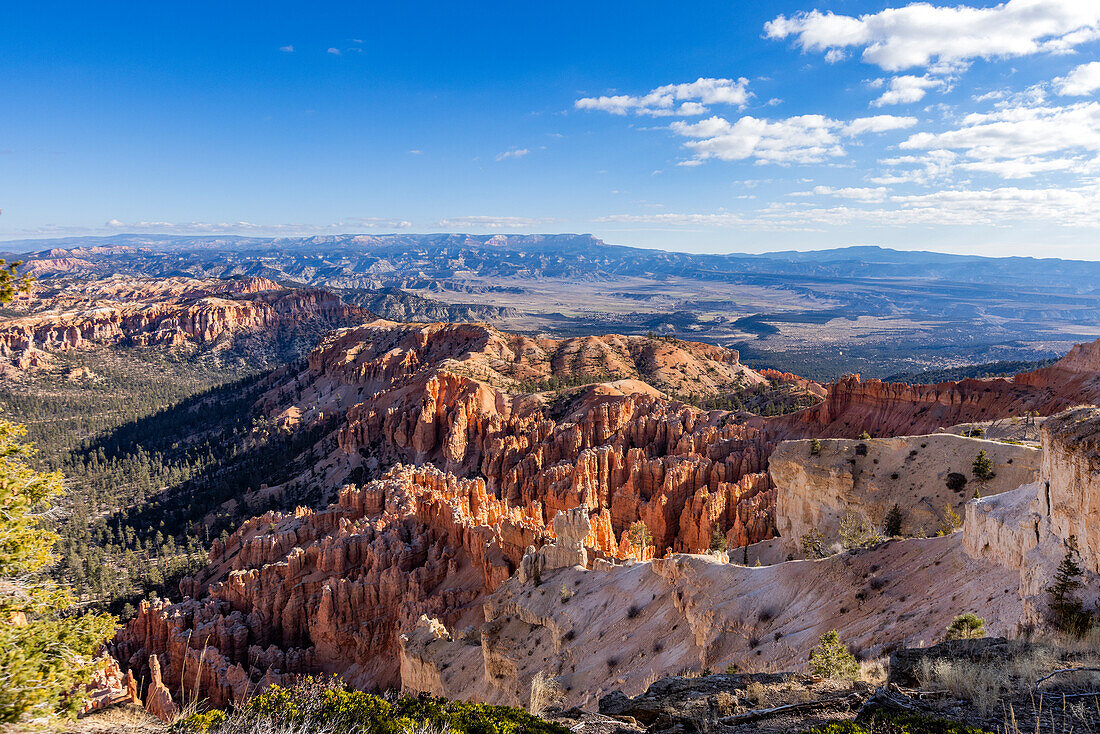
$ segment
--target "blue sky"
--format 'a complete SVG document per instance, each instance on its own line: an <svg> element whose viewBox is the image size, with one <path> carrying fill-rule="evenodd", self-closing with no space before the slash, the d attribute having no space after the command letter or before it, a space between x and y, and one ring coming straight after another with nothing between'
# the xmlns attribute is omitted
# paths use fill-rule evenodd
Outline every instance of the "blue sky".
<svg viewBox="0 0 1100 734"><path fill-rule="evenodd" d="M1100 258L1100 4L1094 0L1016 0L955 5L808 0L804 2L314 3L10 3L0 28L0 238L127 232L289 234L348 232L592 232L610 242L691 251L732 252L867 244L978 253Z"/></svg>

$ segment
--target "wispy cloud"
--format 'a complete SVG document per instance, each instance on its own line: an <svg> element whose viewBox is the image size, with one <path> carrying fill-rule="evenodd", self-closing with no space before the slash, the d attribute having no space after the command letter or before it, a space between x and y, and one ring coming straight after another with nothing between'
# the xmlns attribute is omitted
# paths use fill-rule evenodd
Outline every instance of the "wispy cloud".
<svg viewBox="0 0 1100 734"><path fill-rule="evenodd" d="M350 217L339 221L326 224L284 223L260 223L245 221L206 222L134 221L126 222L116 218L108 220L102 229L106 231L136 233L181 234L236 234L281 235L352 232L358 229L381 229L390 230L407 229L412 226L411 222L399 219L367 217Z"/></svg>
<svg viewBox="0 0 1100 734"><path fill-rule="evenodd" d="M279 50L286 53L292 53L296 50L293 45L287 45L286 46L282 46Z"/></svg>
<svg viewBox="0 0 1100 734"><path fill-rule="evenodd" d="M708 112L706 105L723 104L743 108L750 96L747 79L700 78L694 82L659 86L640 96L620 95L580 98L573 103L577 109L602 111L618 115L634 114L653 116L698 116Z"/></svg>
<svg viewBox="0 0 1100 734"><path fill-rule="evenodd" d="M327 53L333 55L339 56L342 55L341 50L335 47L331 47L327 49Z"/></svg>
<svg viewBox="0 0 1100 734"><path fill-rule="evenodd" d="M938 133L919 132L899 144L903 150L949 150L958 152L965 158L956 164L960 169L992 173L1005 178L1026 178L1038 173L1052 171L1089 171L1095 169L1100 151L1100 102L1083 102L1064 106L1004 106L987 113L975 113L965 116L956 128Z"/></svg>
<svg viewBox="0 0 1100 734"><path fill-rule="evenodd" d="M520 148L518 149L513 149L499 153L495 156L495 160L499 162L504 160L520 158L529 154L530 150L526 148Z"/></svg>
<svg viewBox="0 0 1100 734"><path fill-rule="evenodd" d="M845 155L842 138L911 127L917 123L916 118L882 115L860 118L845 122L820 115L803 115L777 120L771 120L745 116L734 122L715 116L695 123L673 122L670 129L676 134L691 139L684 145L693 151L696 160L714 159L732 161L752 158L762 163L813 163Z"/></svg>
<svg viewBox="0 0 1100 734"><path fill-rule="evenodd" d="M898 104L904 104L917 102L924 98L929 89L947 86L946 80L932 77L928 75L922 76L904 75L892 78L889 83L889 88L878 98L872 102L872 106L880 106Z"/></svg>
<svg viewBox="0 0 1100 734"><path fill-rule="evenodd" d="M441 219L434 224L437 229L455 230L478 229L530 229L551 223L554 219L544 218L532 218L513 216L461 216Z"/></svg>

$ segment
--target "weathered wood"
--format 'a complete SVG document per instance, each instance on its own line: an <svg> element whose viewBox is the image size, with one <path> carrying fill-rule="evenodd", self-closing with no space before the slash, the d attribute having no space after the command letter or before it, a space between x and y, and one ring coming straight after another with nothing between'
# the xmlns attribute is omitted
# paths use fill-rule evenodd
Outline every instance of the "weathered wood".
<svg viewBox="0 0 1100 734"><path fill-rule="evenodd" d="M738 724L751 722L781 714L812 710L816 708L824 708L846 702L857 702L862 700L860 694L853 693L843 696L836 696L815 701L790 704L764 709L757 709L745 713L728 716L718 719L718 723L725 725Z"/></svg>
<svg viewBox="0 0 1100 734"><path fill-rule="evenodd" d="M1055 670L1047 675L1037 679L1034 685L1035 690L1038 690L1039 685L1043 682L1058 675L1070 673L1083 672L1093 672L1100 673L1100 668L1094 667L1078 667L1076 668L1067 668Z"/></svg>

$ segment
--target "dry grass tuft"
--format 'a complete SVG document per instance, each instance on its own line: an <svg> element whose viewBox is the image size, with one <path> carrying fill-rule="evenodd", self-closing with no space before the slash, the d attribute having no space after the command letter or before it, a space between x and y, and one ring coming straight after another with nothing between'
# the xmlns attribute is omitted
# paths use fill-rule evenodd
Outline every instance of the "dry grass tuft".
<svg viewBox="0 0 1100 734"><path fill-rule="evenodd" d="M528 712L537 715L551 708L559 706L565 700L565 692L557 679L549 675L544 671L539 671L532 679L531 685Z"/></svg>
<svg viewBox="0 0 1100 734"><path fill-rule="evenodd" d="M860 662L859 680L867 682L873 685L880 686L886 683L889 673L889 657L881 657L879 658Z"/></svg>

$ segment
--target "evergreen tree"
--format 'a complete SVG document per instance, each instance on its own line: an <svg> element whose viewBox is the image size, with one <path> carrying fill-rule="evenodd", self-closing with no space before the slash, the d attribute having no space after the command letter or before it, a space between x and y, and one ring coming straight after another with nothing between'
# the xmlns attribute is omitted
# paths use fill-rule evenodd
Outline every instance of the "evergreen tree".
<svg viewBox="0 0 1100 734"><path fill-rule="evenodd" d="M1050 599L1049 611L1051 624L1062 631L1079 636L1088 630L1091 625L1092 614L1085 609L1076 592L1083 586L1082 580L1083 570L1077 560L1079 554L1075 537L1071 536L1066 543L1067 548L1063 559L1056 570L1053 583L1047 589Z"/></svg>
<svg viewBox="0 0 1100 734"><path fill-rule="evenodd" d="M968 612L955 617L947 629L946 639L950 640L965 639L975 639L985 637L985 630L984 628L985 620L973 613Z"/></svg>
<svg viewBox="0 0 1100 734"><path fill-rule="evenodd" d="M983 449L979 451L972 464L972 473L979 482L984 483L995 477L994 464L992 460Z"/></svg>
<svg viewBox="0 0 1100 734"><path fill-rule="evenodd" d="M847 647L840 641L838 632L833 630L826 633L821 637L818 645L810 653L810 666L812 674L825 678L831 678L853 680L859 677L859 667L858 663Z"/></svg>
<svg viewBox="0 0 1100 734"><path fill-rule="evenodd" d="M888 537L900 536L902 532L903 515L899 505L896 502L886 514L884 520L884 534Z"/></svg>
<svg viewBox="0 0 1100 734"><path fill-rule="evenodd" d="M0 722L11 723L28 716L41 716L57 712L74 713L82 702L81 685L89 679L95 667L94 657L103 641L113 633L116 619L105 615L87 614L72 616L65 614L74 602L67 588L42 577L41 572L54 561L53 548L59 536L44 528L36 511L63 490L60 474L36 472L28 465L34 450L20 440L25 431L22 427L0 419L0 506L5 511L0 514L0 617L9 621L0 628L0 709Z"/></svg>

